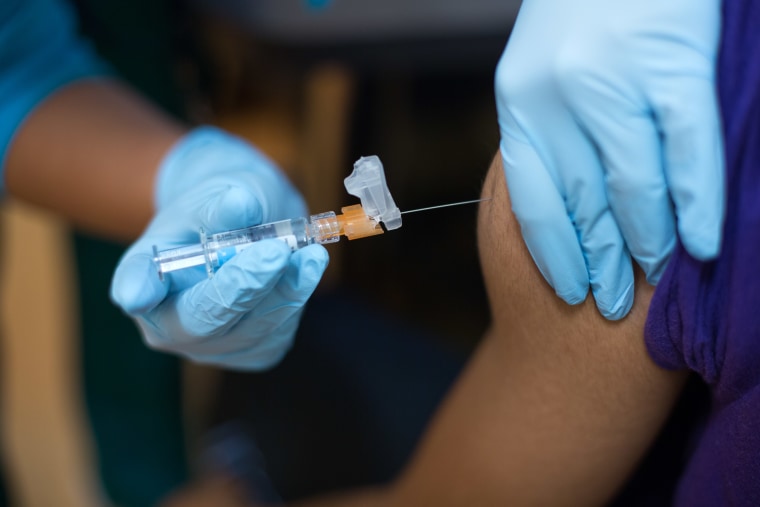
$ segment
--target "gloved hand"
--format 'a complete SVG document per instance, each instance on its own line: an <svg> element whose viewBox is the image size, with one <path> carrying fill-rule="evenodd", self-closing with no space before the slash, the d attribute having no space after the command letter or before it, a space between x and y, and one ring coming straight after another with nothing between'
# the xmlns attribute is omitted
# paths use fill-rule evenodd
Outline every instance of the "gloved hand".
<svg viewBox="0 0 760 507"><path fill-rule="evenodd" d="M720 0L644 0L632 2L604 0L524 0L510 39L498 66L495 81L503 163L513 209L529 250L541 272L560 297L572 305L584 301L590 285L600 312L611 320L625 316L633 303L633 276L630 255L641 265L650 283L658 282L675 243L676 229L688 253L703 261L714 257L719 252L724 211L724 180L721 132L714 77L721 16Z"/></svg>
<svg viewBox="0 0 760 507"><path fill-rule="evenodd" d="M202 267L170 273L164 281L160 281L153 260L152 245L161 250L198 242L199 227L211 233L307 215L302 198L270 161L248 144L214 128L204 127L186 134L166 155L158 172L156 186L157 212L145 232L121 259L112 281L111 296L114 302L136 320L148 344L158 349L175 352L198 362L240 369L263 369L275 365L290 347L305 303L316 287L328 263L327 251L321 245L311 245L292 253L284 242L274 239L257 242L225 263L210 280Z"/></svg>

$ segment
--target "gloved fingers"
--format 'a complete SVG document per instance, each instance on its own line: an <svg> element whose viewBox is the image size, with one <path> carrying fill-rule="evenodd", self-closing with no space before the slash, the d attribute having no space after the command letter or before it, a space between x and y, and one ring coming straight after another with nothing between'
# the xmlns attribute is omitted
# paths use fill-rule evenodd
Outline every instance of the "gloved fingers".
<svg viewBox="0 0 760 507"><path fill-rule="evenodd" d="M326 266L328 258L326 250L321 245L313 245L298 251L291 256L279 279L250 311L243 313L223 327L211 332L207 330L202 335L196 323L185 320L181 326L196 326L195 330L178 327L180 312L175 311L181 304L181 296L170 297L166 302L169 311L163 308L153 312L149 319L143 319L141 323L147 342L153 347L182 353L196 362L222 365L235 368L260 370L273 366L290 347L304 304L315 288ZM184 340L177 340L177 329L183 329ZM235 257L220 269L217 276L234 262ZM205 323L210 319L199 316ZM242 256L249 248L235 258ZM223 333L224 339L217 338Z"/></svg>
<svg viewBox="0 0 760 507"><path fill-rule="evenodd" d="M278 295L285 300L296 301L303 305L312 295L329 263L329 256L325 246L314 244L301 249L294 252L289 261L288 267L276 288Z"/></svg>
<svg viewBox="0 0 760 507"><path fill-rule="evenodd" d="M119 290L119 298L128 306L124 309L129 313L143 312L155 306L159 301L155 291L147 290L142 294L134 287L141 287L145 284L151 286L160 282L156 265L152 263L152 270L145 264L144 258L153 258L153 246L160 250L199 243L200 228L209 233L237 229L257 224L261 214L261 207L253 195L244 188L232 185L224 185L214 189L207 189L201 194L190 194L180 199L168 208L160 211L141 239L132 246L117 269L117 274L124 269L120 267L133 257L138 256L144 260L138 262L139 268L130 268L131 281L119 276L117 285L115 275L113 288ZM206 279L207 275L204 266L168 273L160 298L165 297L167 291L176 292L190 287ZM143 280L137 278L137 271L147 279Z"/></svg>
<svg viewBox="0 0 760 507"><path fill-rule="evenodd" d="M594 210L592 205L587 206L591 212L584 220L580 218L583 213L577 212L575 216L585 258L588 266L590 285L598 309L605 318L611 320L618 320L626 316L632 307L634 294L634 280L632 262L619 228L611 211L604 200L600 200Z"/></svg>
<svg viewBox="0 0 760 507"><path fill-rule="evenodd" d="M724 182L725 177L721 127L716 95L713 81L699 77L685 77L680 79L673 78L669 82L672 89L662 97L655 97L655 112L661 128L664 141L665 170L672 199L675 205L680 239L687 251L697 259L706 260L716 257L720 248L725 209Z"/></svg>
<svg viewBox="0 0 760 507"><path fill-rule="evenodd" d="M562 167L556 168L557 182L552 178L548 169L532 145L510 135L520 127L512 116L501 113L500 120L502 135L502 154L514 212L520 223L527 246L542 273L562 299L572 304L583 302L590 286L600 313L608 319L620 319L630 310L633 300L633 271L625 243L607 203L602 171L597 154L588 140L569 116L555 115L553 121L567 123L558 129L562 137L545 140L547 159ZM558 184L565 188L566 198L557 188Z"/></svg>
<svg viewBox="0 0 760 507"><path fill-rule="evenodd" d="M169 288L169 283L161 281L151 254L139 253L127 253L116 268L111 285L111 299L129 315L136 316L147 312L159 304L167 295Z"/></svg>
<svg viewBox="0 0 760 507"><path fill-rule="evenodd" d="M499 121L502 127L501 154L513 212L521 226L521 231L527 247L540 272L561 299L570 304L577 304L584 301L588 293L589 281L585 262L575 229L568 215L563 199L538 155L531 145L509 135L503 126L512 119L503 114Z"/></svg>
<svg viewBox="0 0 760 507"><path fill-rule="evenodd" d="M607 319L616 320L625 316L632 306L634 291L633 271L630 256L621 232L609 206L601 163L598 154L589 140L580 129L566 129L563 133L564 139L555 144L562 150L557 159L560 165L559 172L565 178L563 182L568 193L566 200L567 212L572 219L586 263L590 286L600 313Z"/></svg>
<svg viewBox="0 0 760 507"><path fill-rule="evenodd" d="M637 111L632 106L616 103L614 97L606 102L597 94L597 101L577 100L575 113L579 121L589 133L600 155L605 174L607 199L619 229L633 257L643 269L650 283L657 283L666 265L675 243L675 220L662 164L662 145L653 118L643 108Z"/></svg>
<svg viewBox="0 0 760 507"><path fill-rule="evenodd" d="M260 370L270 367L277 363L290 347L304 306L316 287L327 265L328 257L325 248L320 245L312 245L293 253L285 270L273 289L248 313L241 318L228 333L244 338L223 346L215 343L212 355L205 354L193 356L196 361L211 362L234 368Z"/></svg>
<svg viewBox="0 0 760 507"><path fill-rule="evenodd" d="M282 323L287 321L304 306L315 290L328 264L329 259L326 249L320 245L310 245L293 253L284 272L271 292L265 296L257 307L237 325L242 329L250 325L257 333L266 336L272 334L279 334Z"/></svg>
<svg viewBox="0 0 760 507"><path fill-rule="evenodd" d="M187 342L184 346L194 342L202 342L216 339L226 333L244 317L255 309L276 285L287 267L290 256L290 248L282 241L273 239L257 242L239 253L220 268L212 278L200 282L181 292L175 297L168 299L150 314L151 325L157 329L169 330L168 340L183 340ZM220 340L219 347L225 347Z"/></svg>

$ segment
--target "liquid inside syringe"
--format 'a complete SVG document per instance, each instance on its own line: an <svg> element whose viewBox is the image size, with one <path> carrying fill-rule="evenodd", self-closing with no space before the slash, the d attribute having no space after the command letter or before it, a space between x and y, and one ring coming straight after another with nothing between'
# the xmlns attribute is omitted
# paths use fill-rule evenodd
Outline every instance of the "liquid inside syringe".
<svg viewBox="0 0 760 507"><path fill-rule="evenodd" d="M302 218L295 219L277 222L244 229L230 231L218 234L206 235L205 231L201 230L199 244L172 249L159 252L154 251L154 257L159 269L159 273L162 277L167 273L196 266L207 265L207 269L215 271L231 258L255 242L265 239L276 238L285 241L293 251L309 244L309 238L306 233L306 219Z"/></svg>
<svg viewBox="0 0 760 507"><path fill-rule="evenodd" d="M356 239L383 233L379 222L366 215L361 205L343 207L341 216L331 212L313 215L308 219L302 217L209 235L201 230L198 244L160 251L154 246L154 258L161 278L174 271L205 265L209 277L231 258L257 241L268 239L277 239L285 242L294 251L311 244L327 244L339 241L341 234L351 239Z"/></svg>

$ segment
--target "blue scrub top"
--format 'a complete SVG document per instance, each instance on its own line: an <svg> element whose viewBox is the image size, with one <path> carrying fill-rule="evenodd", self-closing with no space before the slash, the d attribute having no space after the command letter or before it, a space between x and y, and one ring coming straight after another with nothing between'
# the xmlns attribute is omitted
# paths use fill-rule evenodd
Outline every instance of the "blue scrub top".
<svg viewBox="0 0 760 507"><path fill-rule="evenodd" d="M0 192L4 189L4 170L9 146L18 127L35 107L59 88L80 79L108 74L108 66L98 58L90 44L78 36L75 18L69 5L59 0L3 0L0 4L0 177Z"/></svg>

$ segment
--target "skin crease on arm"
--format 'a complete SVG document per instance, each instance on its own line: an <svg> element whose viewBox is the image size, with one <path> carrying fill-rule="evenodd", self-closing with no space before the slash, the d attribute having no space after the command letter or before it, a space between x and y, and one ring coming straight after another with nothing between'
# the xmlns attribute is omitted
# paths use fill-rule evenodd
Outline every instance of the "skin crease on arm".
<svg viewBox="0 0 760 507"><path fill-rule="evenodd" d="M36 107L19 128L14 137L6 160L5 181L7 191L13 196L57 213L78 228L116 240L128 241L137 237L154 213L154 178L160 162L165 154L184 132L184 128L124 85L115 80L102 78L85 80L68 85L57 91Z"/></svg>
<svg viewBox="0 0 760 507"><path fill-rule="evenodd" d="M497 156L486 179L483 195L493 199L481 205L478 227L480 256L492 311L492 325L456 386L444 402L408 468L396 482L383 490L331 498L298 506L476 506L589 506L606 504L626 480L662 426L685 380L685 373L661 370L650 360L644 347L643 326L653 290L638 272L635 304L629 316L615 323L601 318L592 299L571 308L556 297L531 260L512 214L500 160Z"/></svg>

